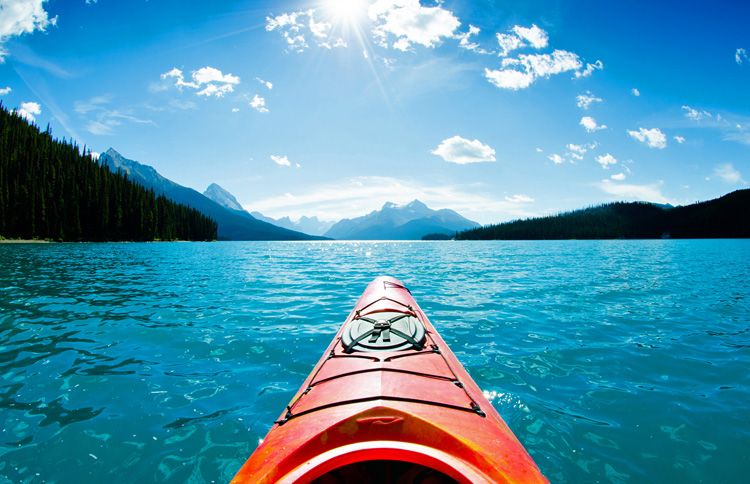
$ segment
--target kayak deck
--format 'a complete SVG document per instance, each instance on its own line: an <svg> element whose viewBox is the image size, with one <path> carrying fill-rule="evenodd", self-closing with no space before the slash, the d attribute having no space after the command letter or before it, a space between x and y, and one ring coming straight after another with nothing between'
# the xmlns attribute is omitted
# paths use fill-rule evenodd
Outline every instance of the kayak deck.
<svg viewBox="0 0 750 484"><path fill-rule="evenodd" d="M262 443L237 474L233 482L366 482L362 478L375 472L393 477L393 482L546 482L533 461L431 324L407 289L397 279L381 277L371 283L318 363Z"/></svg>

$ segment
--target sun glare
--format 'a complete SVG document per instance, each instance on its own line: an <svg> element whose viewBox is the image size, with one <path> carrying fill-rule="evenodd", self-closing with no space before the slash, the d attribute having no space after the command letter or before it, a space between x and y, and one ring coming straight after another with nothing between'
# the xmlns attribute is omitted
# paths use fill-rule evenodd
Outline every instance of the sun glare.
<svg viewBox="0 0 750 484"><path fill-rule="evenodd" d="M366 2L363 0L324 0L323 4L325 9L330 17L340 21L353 22L365 14L366 8Z"/></svg>

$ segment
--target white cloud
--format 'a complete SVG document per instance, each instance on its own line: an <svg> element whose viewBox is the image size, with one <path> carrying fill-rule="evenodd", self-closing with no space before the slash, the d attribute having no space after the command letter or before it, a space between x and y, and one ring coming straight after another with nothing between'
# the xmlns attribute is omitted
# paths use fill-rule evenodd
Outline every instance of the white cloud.
<svg viewBox="0 0 750 484"><path fill-rule="evenodd" d="M538 147L536 147L535 150L537 153L542 153L545 151L542 148Z"/></svg>
<svg viewBox="0 0 750 484"><path fill-rule="evenodd" d="M667 137L660 129L656 128L649 129L643 128L639 128L638 131L631 130L627 131L631 137L643 143L647 144L650 148L663 149L667 147Z"/></svg>
<svg viewBox="0 0 750 484"><path fill-rule="evenodd" d="M291 163L287 156L277 155L271 155L270 157L273 162L280 166L290 167Z"/></svg>
<svg viewBox="0 0 750 484"><path fill-rule="evenodd" d="M645 201L657 203L673 203L668 199L661 192L662 183L641 185L614 183L610 180L604 180L596 186L606 193L615 197L620 200L626 200Z"/></svg>
<svg viewBox="0 0 750 484"><path fill-rule="evenodd" d="M558 154L551 154L547 157L555 164L558 165L563 163L564 161L564 159Z"/></svg>
<svg viewBox="0 0 750 484"><path fill-rule="evenodd" d="M258 112L265 113L269 112L269 110L266 106L265 99L257 94L254 95L249 104L252 108L258 111Z"/></svg>
<svg viewBox="0 0 750 484"><path fill-rule="evenodd" d="M736 63L740 65L746 62L750 61L750 57L749 57L746 49L742 48L737 48L735 54L735 59Z"/></svg>
<svg viewBox="0 0 750 484"><path fill-rule="evenodd" d="M302 11L286 13L273 17L266 17L266 23L265 30L269 32L275 30L279 30L286 41L288 48L295 52L301 52L305 50L309 47L304 36L301 32L306 27L304 21L300 21L300 17L306 16L308 12Z"/></svg>
<svg viewBox="0 0 750 484"><path fill-rule="evenodd" d="M523 89L529 87L535 80L534 75L510 69L504 70L494 70L485 68L485 76L489 82L499 88L515 90Z"/></svg>
<svg viewBox="0 0 750 484"><path fill-rule="evenodd" d="M726 183L735 185L738 184L746 184L745 180L743 180L742 175L731 163L724 163L716 166L713 173L714 176L717 177Z"/></svg>
<svg viewBox="0 0 750 484"><path fill-rule="evenodd" d="M514 34L500 33L496 34L497 41L501 50L499 55L505 57L511 52L523 46L523 42L521 38Z"/></svg>
<svg viewBox="0 0 750 484"><path fill-rule="evenodd" d="M231 74L224 74L218 69L211 67L203 67L192 73L192 78L199 86L203 84L213 83L214 82L222 84L228 84L235 85L240 83L240 78Z"/></svg>
<svg viewBox="0 0 750 484"><path fill-rule="evenodd" d="M549 38L547 33L533 23L530 27L524 27L517 24L509 30L508 33L497 33L496 37L500 50L499 54L502 58L508 56L510 52L527 46L532 48L539 49L547 47Z"/></svg>
<svg viewBox="0 0 750 484"><path fill-rule="evenodd" d="M500 70L485 69L485 76L489 82L500 88L516 90L528 87L539 78L545 78L568 71L580 69L582 64L577 54L562 50L556 50L551 54L523 54L515 58L507 58L502 61Z"/></svg>
<svg viewBox="0 0 750 484"><path fill-rule="evenodd" d="M429 7L422 6L419 0L377 0L369 7L368 14L374 25L372 32L380 46L386 47L390 46L398 50L407 51L415 44L430 48L440 43L442 39L454 37L455 30L460 26L460 22L454 14L440 5Z"/></svg>
<svg viewBox="0 0 750 484"><path fill-rule="evenodd" d="M700 121L709 118L713 118L713 114L707 111L703 110L698 110L686 105L683 105L682 108L685 112L685 117L691 120L696 121Z"/></svg>
<svg viewBox="0 0 750 484"><path fill-rule="evenodd" d="M0 88L0 96L3 96L8 94L12 92L12 88L10 87L6 87L4 88Z"/></svg>
<svg viewBox="0 0 750 484"><path fill-rule="evenodd" d="M618 163L618 160L611 154L609 153L596 157L597 164L598 162L604 169L608 169L610 166Z"/></svg>
<svg viewBox="0 0 750 484"><path fill-rule="evenodd" d="M273 89L273 85L272 82L264 80L258 77L256 77L256 79L257 81L268 89L270 90Z"/></svg>
<svg viewBox="0 0 750 484"><path fill-rule="evenodd" d="M686 140L683 136L676 135L672 138L679 144L683 144Z"/></svg>
<svg viewBox="0 0 750 484"><path fill-rule="evenodd" d="M231 111L232 113L236 113L240 111L240 109L238 108L232 108Z"/></svg>
<svg viewBox="0 0 750 484"><path fill-rule="evenodd" d="M640 89L634 88L631 89L631 94L636 97L640 97L641 94L639 90Z"/></svg>
<svg viewBox="0 0 750 484"><path fill-rule="evenodd" d="M329 181L320 185L307 187L304 192L292 194L288 193L254 201L244 207L250 210L257 210L269 216L275 217L288 216L298 218L304 215L316 216L322 220L334 220L357 217L381 208L384 203L389 201L399 204L404 204L417 198L434 209L451 208L465 216L480 223L495 223L501 220L529 217L537 214L528 210L528 204L517 201L509 201L502 197L497 198L493 187L481 184L461 185L429 185L419 180L401 179L390 177L364 176Z"/></svg>
<svg viewBox="0 0 750 484"><path fill-rule="evenodd" d="M590 106L594 103L600 103L604 101L600 98L587 91L585 94L581 94L577 96L577 106L582 109L588 110Z"/></svg>
<svg viewBox="0 0 750 484"><path fill-rule="evenodd" d="M581 62L577 54L563 50L556 50L551 54L525 54L519 55L517 59L507 59L503 60L503 66L522 66L526 72L533 74L536 77L546 77L581 68Z"/></svg>
<svg viewBox="0 0 750 484"><path fill-rule="evenodd" d="M580 121L579 124L585 128L587 132L594 132L600 130L606 129L608 127L605 125L599 125L596 120L592 117L588 116L583 116Z"/></svg>
<svg viewBox="0 0 750 484"><path fill-rule="evenodd" d="M3 48L3 44L10 38L39 31L45 31L47 27L56 25L57 21L57 17L49 18L48 13L44 7L45 0L2 0L0 3L0 63L4 62L7 51Z"/></svg>
<svg viewBox="0 0 750 484"><path fill-rule="evenodd" d="M308 26L311 32L314 36L318 38L323 39L327 38L330 30L331 30L331 24L323 21L319 22L315 22L314 15L310 14L309 17Z"/></svg>
<svg viewBox="0 0 750 484"><path fill-rule="evenodd" d="M543 30L534 24L528 28L517 25L512 28L513 32L520 38L524 40L535 49L541 49L547 47L548 43L548 34Z"/></svg>
<svg viewBox="0 0 750 484"><path fill-rule="evenodd" d="M597 60L592 64L587 62L585 69L576 71L574 76L577 78L583 78L591 76L595 70L603 70L604 66L601 60Z"/></svg>
<svg viewBox="0 0 750 484"><path fill-rule="evenodd" d="M581 145L571 143L566 145L568 151L565 156L569 158L571 161L574 160L580 161L584 159L584 156L588 151L597 147L597 143L592 143Z"/></svg>
<svg viewBox="0 0 750 484"><path fill-rule="evenodd" d="M207 66L191 72L191 81L185 81L184 72L176 67L160 75L162 80L174 80L174 85L180 89L187 87L195 90L197 95L211 97L223 97L225 94L233 92L234 86L240 84L240 77L230 74L224 74L221 70Z"/></svg>
<svg viewBox="0 0 750 484"><path fill-rule="evenodd" d="M482 54L488 54L489 52L482 48L481 48L479 44L470 40L471 37L480 34L480 29L473 25L469 25L468 31L464 33L456 34L455 38L459 40L459 46L462 48Z"/></svg>
<svg viewBox="0 0 750 484"><path fill-rule="evenodd" d="M618 173L610 176L610 179L617 181L621 181L625 180L626 176L625 173Z"/></svg>
<svg viewBox="0 0 750 484"><path fill-rule="evenodd" d="M495 154L495 150L477 139L471 140L463 138L459 136L453 136L442 141L431 153L441 157L446 161L458 164L466 164L482 162L492 162L496 161Z"/></svg>
<svg viewBox="0 0 750 484"><path fill-rule="evenodd" d="M536 200L528 195L522 194L516 194L512 196L505 196L504 199L509 202L518 204L525 203L532 203Z"/></svg>
<svg viewBox="0 0 750 484"><path fill-rule="evenodd" d="M491 69L485 68L485 76L489 82L500 88L516 90L528 87L539 78L545 78L565 72L575 71L575 77L588 77L594 69L602 69L603 65L600 60L593 64L587 64L586 68L582 70L583 64L578 55L572 52L561 50L556 50L549 54L523 54L515 58L507 58L502 61L500 69Z"/></svg>
<svg viewBox="0 0 750 484"><path fill-rule="evenodd" d="M300 53L309 48L308 37L319 47L330 49L340 47L347 47L347 43L341 38L332 38L333 25L322 20L316 20L317 10L313 8L310 9L284 13L271 17L266 17L265 31L278 31L285 40L289 51Z"/></svg>
<svg viewBox="0 0 750 484"><path fill-rule="evenodd" d="M41 113L41 107L38 103L34 102L22 102L19 108L13 111L18 115L25 119L31 123L37 122L35 116L42 114Z"/></svg>

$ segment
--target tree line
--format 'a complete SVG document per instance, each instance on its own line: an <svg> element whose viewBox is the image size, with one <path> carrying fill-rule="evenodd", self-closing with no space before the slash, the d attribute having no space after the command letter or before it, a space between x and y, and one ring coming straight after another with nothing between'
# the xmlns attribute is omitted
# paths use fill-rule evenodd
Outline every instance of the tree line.
<svg viewBox="0 0 750 484"><path fill-rule="evenodd" d="M665 206L642 202L617 202L555 215L514 221L467 230L456 235L457 240L534 240L557 239L619 239L686 238L750 238L750 188L733 192L716 199L678 207Z"/></svg>
<svg viewBox="0 0 750 484"><path fill-rule="evenodd" d="M63 241L141 241L164 240L215 240L217 236L217 223L194 209L173 202L163 196L156 196L154 192L130 181L125 173L114 173L94 160L86 149L81 150L73 141L53 139L49 126L43 131L0 103L0 236L7 238L44 239Z"/></svg>

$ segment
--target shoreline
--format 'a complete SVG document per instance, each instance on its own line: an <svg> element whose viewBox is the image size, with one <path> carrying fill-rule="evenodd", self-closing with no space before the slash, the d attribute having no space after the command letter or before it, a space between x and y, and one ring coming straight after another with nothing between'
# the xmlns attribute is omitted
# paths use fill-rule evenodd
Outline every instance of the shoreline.
<svg viewBox="0 0 750 484"><path fill-rule="evenodd" d="M0 244L40 244L55 243L54 241L38 239L0 239Z"/></svg>

